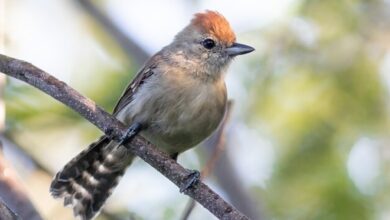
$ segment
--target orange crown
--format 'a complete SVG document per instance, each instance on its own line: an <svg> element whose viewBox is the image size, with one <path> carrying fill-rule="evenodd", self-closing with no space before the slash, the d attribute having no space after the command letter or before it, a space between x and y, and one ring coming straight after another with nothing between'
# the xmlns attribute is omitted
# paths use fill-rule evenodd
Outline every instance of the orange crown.
<svg viewBox="0 0 390 220"><path fill-rule="evenodd" d="M236 38L235 34L231 28L229 23L224 16L215 11L213 11L207 10L207 11L203 13L198 13L194 15L196 16L192 19L191 24L198 28L202 31L210 34L217 38L219 40L228 44L231 44L235 42Z"/></svg>

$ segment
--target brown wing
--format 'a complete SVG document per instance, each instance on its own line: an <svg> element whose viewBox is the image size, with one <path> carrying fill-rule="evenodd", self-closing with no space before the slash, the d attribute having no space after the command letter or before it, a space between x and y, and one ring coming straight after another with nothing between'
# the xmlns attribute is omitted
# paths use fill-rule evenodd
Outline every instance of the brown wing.
<svg viewBox="0 0 390 220"><path fill-rule="evenodd" d="M119 112L127 105L132 101L133 96L139 87L143 84L146 79L152 75L153 75L153 71L155 67L155 65L150 65L146 64L144 68L141 69L133 80L128 86L118 101L115 107L114 106L113 114L115 115Z"/></svg>

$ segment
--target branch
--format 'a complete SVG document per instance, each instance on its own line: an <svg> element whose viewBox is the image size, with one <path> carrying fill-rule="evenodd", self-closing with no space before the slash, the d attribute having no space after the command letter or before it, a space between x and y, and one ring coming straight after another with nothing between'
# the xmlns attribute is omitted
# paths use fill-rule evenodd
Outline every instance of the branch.
<svg viewBox="0 0 390 220"><path fill-rule="evenodd" d="M10 208L6 206L5 202L0 198L0 219L15 220L20 220L22 219L18 217Z"/></svg>
<svg viewBox="0 0 390 220"><path fill-rule="evenodd" d="M215 146L213 146L214 150L208 160L201 172L201 180L205 179L204 178L208 177L214 168L216 163L225 147L225 132L226 126L230 118L233 104L233 101L229 100L228 103L224 117L224 118L217 130L210 138L212 139L216 139L217 140L215 144ZM181 218L181 220L187 220L191 214L196 205L195 200L191 199L188 203L185 209Z"/></svg>
<svg viewBox="0 0 390 220"><path fill-rule="evenodd" d="M243 185L242 181L236 171L228 154L228 147L223 151L221 152L220 159L216 163L214 173L217 179L218 183L224 191L229 192L228 197L232 200L232 204L234 204L237 208L248 216L252 219L259 219L257 220L264 219L262 212L262 207L254 202L250 194L242 187Z"/></svg>
<svg viewBox="0 0 390 220"><path fill-rule="evenodd" d="M25 189L21 183L12 166L5 160L4 156L0 149L0 198L4 200L0 202L5 203L21 217L21 219L41 220L41 217L31 202L26 194ZM0 212L0 219L9 219L7 218L2 218L2 214ZM2 148L2 144L0 142L0 148Z"/></svg>
<svg viewBox="0 0 390 220"><path fill-rule="evenodd" d="M203 149L207 151L206 154L211 155L202 171L202 178L209 176L211 172L214 172L214 176L217 177L217 180L222 189L226 192L227 196L232 199L232 203L241 211L252 219L263 219L261 206L255 206L252 198L242 186L239 176L235 171L230 159L228 156L228 147L226 150L226 124L229 120L231 112L231 107L232 103L230 102L224 119L217 131L202 144ZM191 199L182 215L181 220L187 220L195 206L195 201Z"/></svg>
<svg viewBox="0 0 390 220"><path fill-rule="evenodd" d="M89 0L76 0L84 11L85 11L101 25L106 31L106 32L112 36L112 38L116 40L128 57L133 58L138 66L140 66L151 56L131 38L122 31L118 26L114 24L110 18L106 15L93 3Z"/></svg>
<svg viewBox="0 0 390 220"><path fill-rule="evenodd" d="M34 86L60 101L77 112L96 126L111 138L116 140L125 135L127 128L113 116L104 111L91 100L78 93L78 92L52 76L29 63L9 57L0 54L0 71L10 76L14 77ZM133 153L151 165L177 186L182 187L183 182L190 175L190 171L187 170L170 158L167 154L160 151L141 136L137 136L126 146ZM203 182L199 182L184 192L186 194L194 199L217 217L221 219L229 219L233 220L244 219L250 219L224 200L207 186Z"/></svg>

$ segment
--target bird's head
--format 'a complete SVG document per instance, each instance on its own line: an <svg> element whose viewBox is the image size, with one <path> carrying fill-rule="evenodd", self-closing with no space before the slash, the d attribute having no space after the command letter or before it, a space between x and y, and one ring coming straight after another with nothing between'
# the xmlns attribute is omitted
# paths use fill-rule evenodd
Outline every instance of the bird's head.
<svg viewBox="0 0 390 220"><path fill-rule="evenodd" d="M231 60L236 56L252 52L255 49L246 45L237 43L235 34L230 26L229 22L222 15L217 12L209 10L203 13L197 13L191 21L190 24L179 33L171 45L177 53L183 54L188 61L196 64L195 66L199 67L196 71L202 71L210 75L222 73L227 67Z"/></svg>

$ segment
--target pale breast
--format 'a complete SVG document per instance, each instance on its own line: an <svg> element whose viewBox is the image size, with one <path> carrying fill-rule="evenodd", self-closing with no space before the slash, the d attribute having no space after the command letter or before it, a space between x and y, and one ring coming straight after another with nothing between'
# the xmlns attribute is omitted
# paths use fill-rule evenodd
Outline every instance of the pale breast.
<svg viewBox="0 0 390 220"><path fill-rule="evenodd" d="M226 88L223 80L205 83L192 78L186 79L189 76L177 77L159 77L157 76L146 84L138 91L134 100L129 106L127 110L127 121L136 121L147 124L147 129L140 133L151 142L168 153L182 152L194 146L209 136L218 126L223 117L226 103Z"/></svg>

